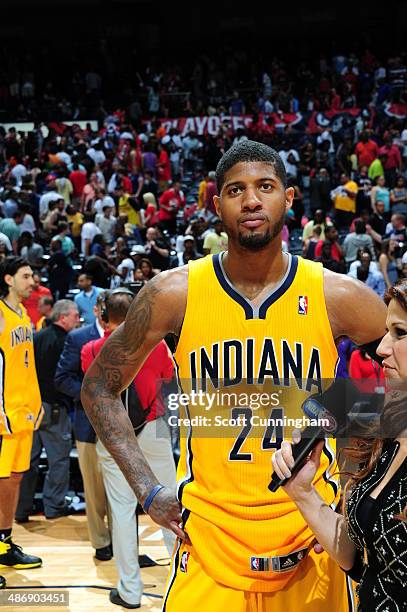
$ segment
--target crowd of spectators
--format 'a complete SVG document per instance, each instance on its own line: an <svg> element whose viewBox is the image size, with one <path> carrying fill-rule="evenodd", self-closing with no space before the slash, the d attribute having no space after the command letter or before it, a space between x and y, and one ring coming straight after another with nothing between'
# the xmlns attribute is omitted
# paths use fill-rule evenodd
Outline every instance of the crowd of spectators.
<svg viewBox="0 0 407 612"><path fill-rule="evenodd" d="M98 48L83 62L83 49L72 45L70 61L65 61L63 71L59 61L54 66L52 58L42 62L38 54L29 49L16 55L3 53L0 72L0 111L6 120L33 121L58 121L97 118L101 127L111 107L125 108L128 120L139 129L143 117L168 117L206 115L234 115L279 112L286 113L299 111L348 109L354 107L380 109L385 102L407 103L407 74L405 53L382 57L369 48L348 53L338 50L328 54L315 54L312 59L284 59L272 53L268 56L249 45L238 50L229 46L220 47L217 51L194 53L193 59L180 55L178 61L172 61L168 54L157 57L146 54L138 54L135 49L121 49L117 42L101 41ZM41 50L41 56L47 53L47 48Z"/></svg>

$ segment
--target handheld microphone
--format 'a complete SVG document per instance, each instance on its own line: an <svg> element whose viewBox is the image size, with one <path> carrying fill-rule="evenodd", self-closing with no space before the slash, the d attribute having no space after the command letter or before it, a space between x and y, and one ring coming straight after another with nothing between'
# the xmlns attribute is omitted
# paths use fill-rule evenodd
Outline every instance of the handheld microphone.
<svg viewBox="0 0 407 612"><path fill-rule="evenodd" d="M303 430L301 434L301 440L296 444L292 446L292 452L294 461L294 465L291 469L292 475L301 468L308 456L321 439L324 439L327 432L325 428L321 426L312 426L310 425ZM327 417L328 422L333 423L334 419L329 419L332 415L314 398L308 398L302 405L303 410L308 417L313 419L316 418L321 421ZM280 478L275 471L267 488L272 492L276 492L280 486L284 485L287 480L286 478Z"/></svg>
<svg viewBox="0 0 407 612"><path fill-rule="evenodd" d="M293 476L302 466L305 460L321 439L324 439L326 435L333 435L344 434L349 422L349 417L356 402L360 401L361 397L366 398L366 394L364 394L351 383L350 379L338 378L333 383L325 392L307 398L302 405L303 412L311 419L316 419L319 424L307 426L301 433L301 440L291 448L294 460L294 466L290 469ZM284 485L287 479L281 478L274 472L268 487L271 492L276 492L280 486ZM375 395L370 394L369 399L371 403Z"/></svg>

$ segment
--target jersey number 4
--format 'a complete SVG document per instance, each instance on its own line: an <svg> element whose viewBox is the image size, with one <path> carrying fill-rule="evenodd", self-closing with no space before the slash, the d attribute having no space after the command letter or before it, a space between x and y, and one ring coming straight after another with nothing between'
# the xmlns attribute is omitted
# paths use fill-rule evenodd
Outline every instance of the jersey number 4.
<svg viewBox="0 0 407 612"><path fill-rule="evenodd" d="M232 408L232 421L240 419L244 424L229 454L229 461L252 461L252 453L245 453L240 451L245 441L249 435L253 427L252 421L253 411L251 408ZM284 428L282 424L284 416L284 408L272 408L269 418L269 424L265 430L261 445L261 450L275 450L279 449L284 438Z"/></svg>

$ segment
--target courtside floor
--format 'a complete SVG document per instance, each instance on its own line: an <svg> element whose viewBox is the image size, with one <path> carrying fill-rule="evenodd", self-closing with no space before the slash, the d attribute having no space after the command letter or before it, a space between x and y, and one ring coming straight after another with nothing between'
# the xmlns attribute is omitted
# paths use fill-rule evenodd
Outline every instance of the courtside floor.
<svg viewBox="0 0 407 612"><path fill-rule="evenodd" d="M3 599L5 593L13 593L14 587L27 589L39 589L46 593L51 588L65 589L69 590L69 606L15 605L0 605L0 611L19 611L33 612L37 610L73 611L78 612L89 610L96 612L100 610L125 610L109 602L109 589L116 586L117 574L114 561L100 562L93 557L94 550L88 539L85 515L75 515L47 521L43 516L33 516L28 524L13 526L13 541L24 548L25 552L40 556L43 560L43 566L37 569L25 570L1 569L0 574L7 579L7 589L0 592ZM169 567L168 554L163 542L161 529L147 516L139 516L140 553L147 554L164 566L155 566L141 570L144 584L144 592L141 609L157 612L161 609L163 591Z"/></svg>

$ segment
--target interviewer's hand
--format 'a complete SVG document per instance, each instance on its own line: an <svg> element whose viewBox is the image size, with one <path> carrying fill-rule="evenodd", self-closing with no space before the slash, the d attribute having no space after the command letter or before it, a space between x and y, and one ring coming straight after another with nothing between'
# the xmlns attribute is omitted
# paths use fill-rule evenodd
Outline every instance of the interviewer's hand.
<svg viewBox="0 0 407 612"><path fill-rule="evenodd" d="M314 541L312 545L313 545L313 549L316 554L320 554L325 551L324 550L323 546L317 541Z"/></svg>
<svg viewBox="0 0 407 612"><path fill-rule="evenodd" d="M320 463L320 458L324 442L322 439L313 450L302 467L291 478L291 470L294 465L294 461L292 451L292 444L287 441L283 441L280 449L275 452L272 458L272 465L274 470L280 478L288 479L287 482L283 485L286 492L294 502L299 501L308 495L312 490L312 483ZM300 432L296 431L293 435L293 444L297 444L301 438Z"/></svg>
<svg viewBox="0 0 407 612"><path fill-rule="evenodd" d="M181 527L182 522L181 509L181 505L171 489L165 487L160 490L154 498L148 510L149 516L158 524L172 531L175 535L186 543L190 544L189 538L187 534Z"/></svg>

